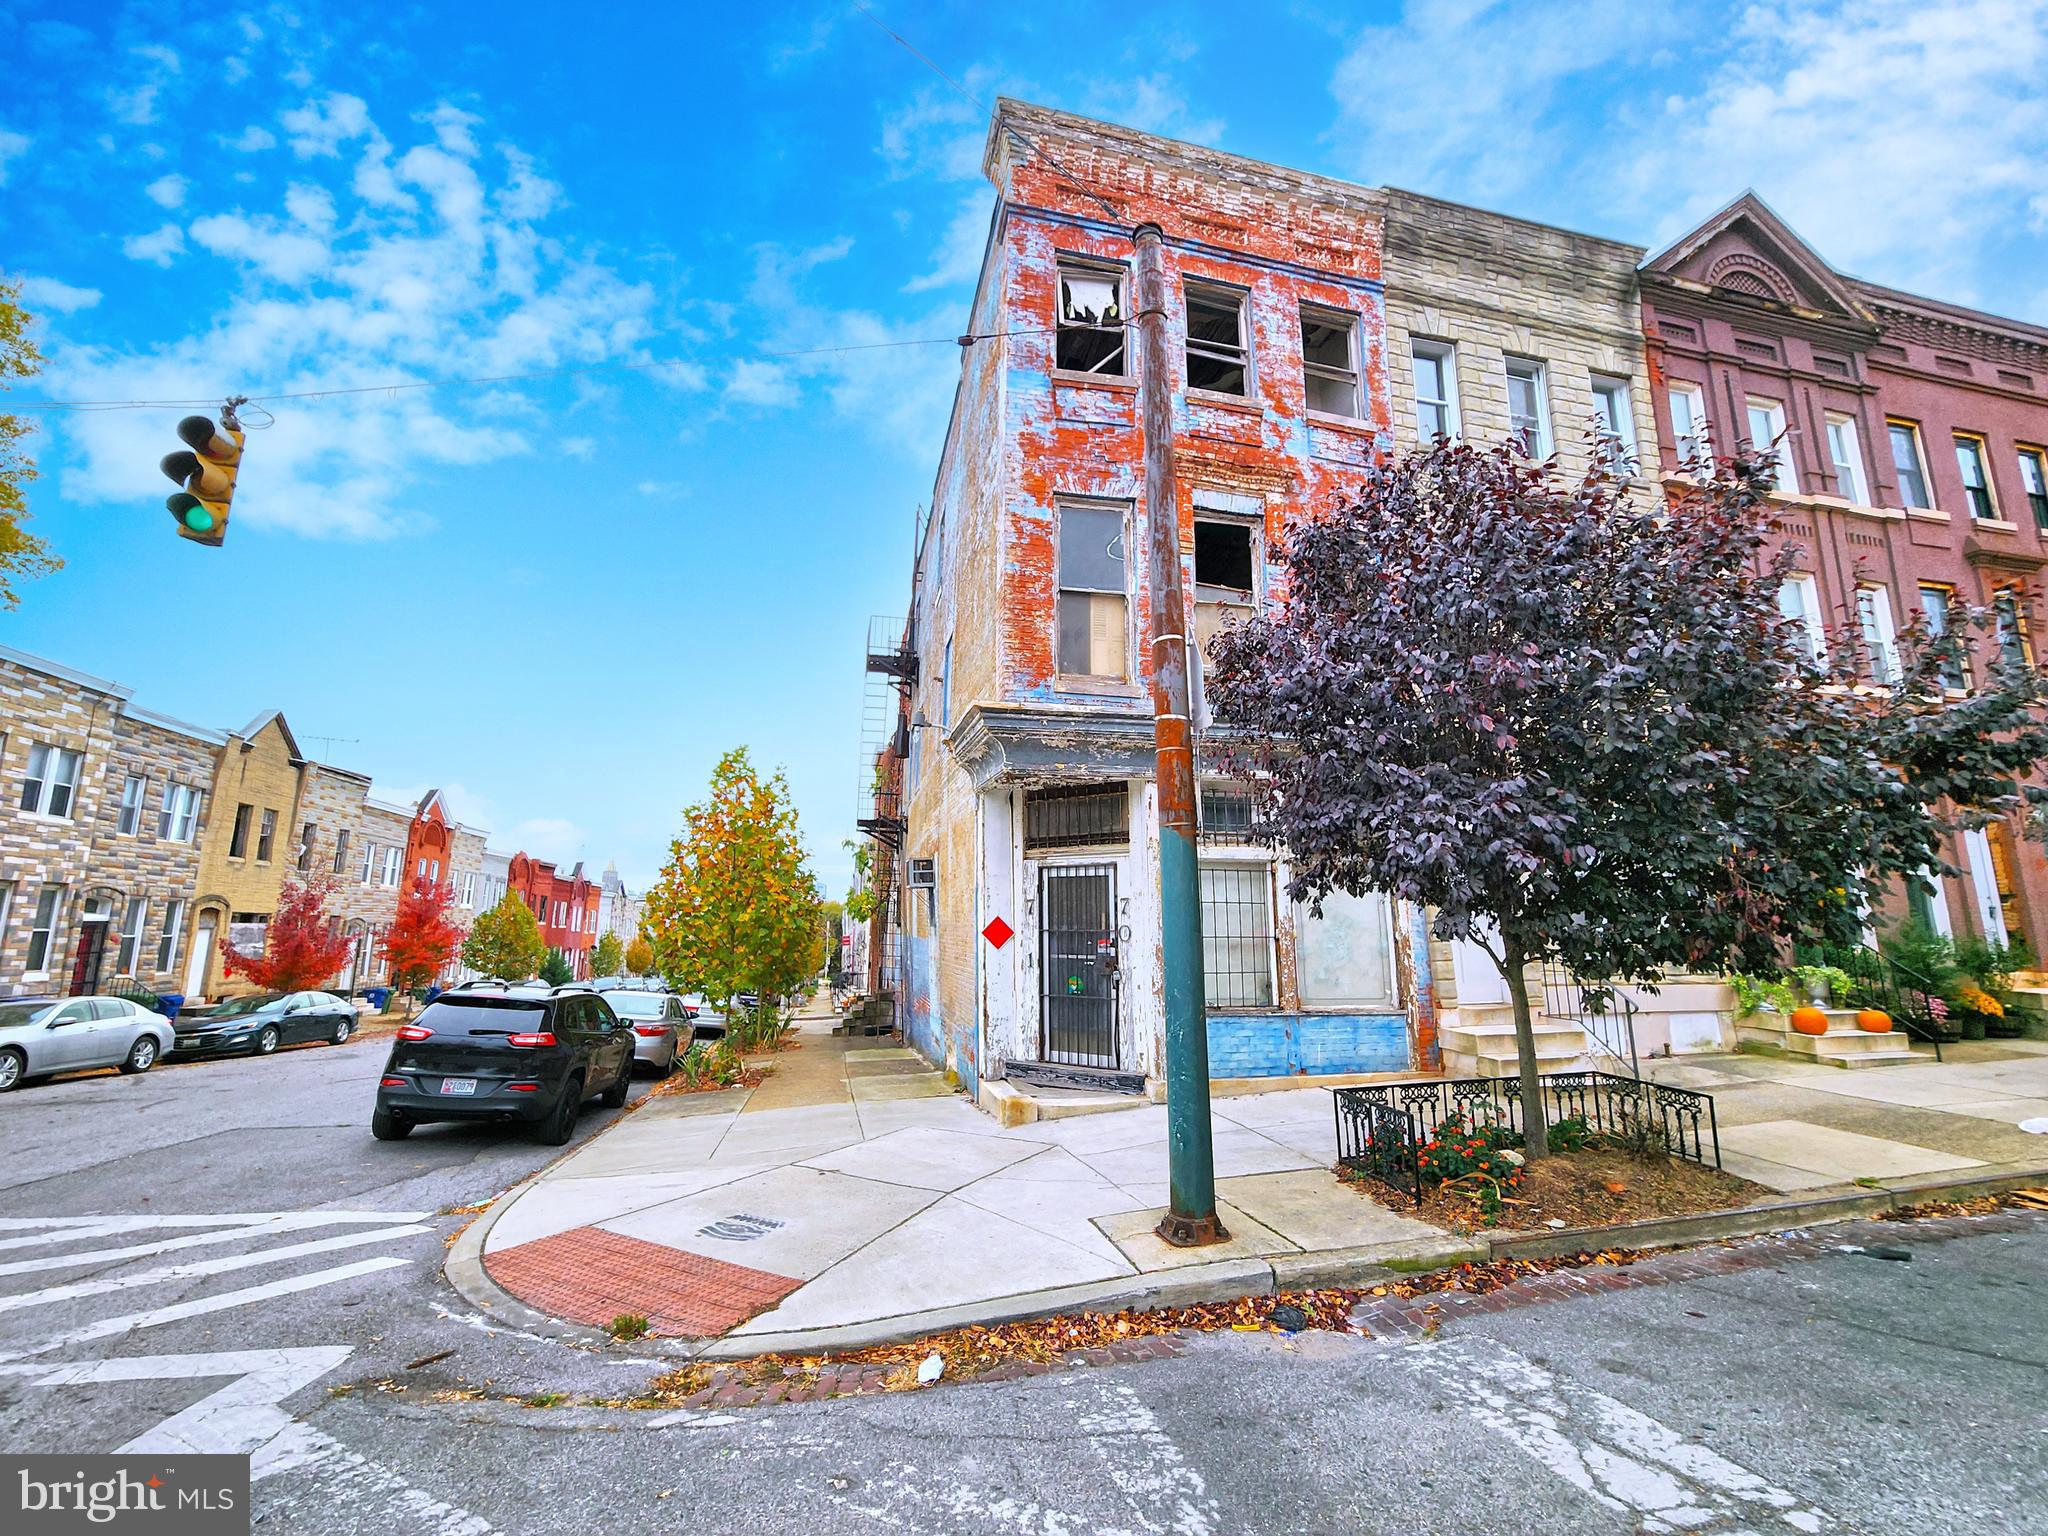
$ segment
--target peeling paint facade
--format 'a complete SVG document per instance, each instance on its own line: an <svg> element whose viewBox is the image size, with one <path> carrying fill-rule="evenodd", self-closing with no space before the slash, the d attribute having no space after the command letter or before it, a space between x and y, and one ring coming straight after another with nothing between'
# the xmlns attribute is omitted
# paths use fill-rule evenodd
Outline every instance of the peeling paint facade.
<svg viewBox="0 0 2048 1536"><path fill-rule="evenodd" d="M973 1091L1019 1064L1046 1063L1160 1079L1163 1039L1146 586L1140 549L1144 502L1137 349L1121 325L1133 314L1132 226L1149 220L1163 229L1182 558L1198 633L1264 601L1281 577L1275 550L1289 520L1348 486L1392 434L1382 258L1387 205L1383 194L1004 100L991 128L983 167L1001 194L976 295L959 390L917 564L908 636L917 671L908 693L896 902L904 1036ZM1427 965L1417 986L1413 926L1387 903L1333 901L1320 921L1288 907L1285 864L1233 834L1238 808L1227 783L1204 779L1202 858L1210 969L1212 1067L1218 1077L1401 1071L1429 1061ZM999 918L1013 935L999 945L983 934Z"/></svg>

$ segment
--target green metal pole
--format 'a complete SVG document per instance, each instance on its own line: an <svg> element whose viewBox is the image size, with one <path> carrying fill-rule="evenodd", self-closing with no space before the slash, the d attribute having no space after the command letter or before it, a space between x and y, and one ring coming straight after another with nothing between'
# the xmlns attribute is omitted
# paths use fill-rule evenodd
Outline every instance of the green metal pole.
<svg viewBox="0 0 2048 1536"><path fill-rule="evenodd" d="M1135 230L1145 481L1145 517L1155 738L1170 1199L1157 1234L1172 1246L1191 1247L1223 1241L1228 1237L1216 1215L1214 1168L1196 834L1196 793L1178 497L1174 463L1171 381L1173 375L1166 328L1166 290L1158 226L1146 224Z"/></svg>

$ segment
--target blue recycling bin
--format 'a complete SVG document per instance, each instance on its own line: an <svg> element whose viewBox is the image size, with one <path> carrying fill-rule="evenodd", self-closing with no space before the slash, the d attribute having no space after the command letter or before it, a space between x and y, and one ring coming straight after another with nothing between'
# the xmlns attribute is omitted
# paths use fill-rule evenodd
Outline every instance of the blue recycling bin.
<svg viewBox="0 0 2048 1536"><path fill-rule="evenodd" d="M158 998L158 1010L169 1020L174 1022L186 999L183 994L160 994Z"/></svg>
<svg viewBox="0 0 2048 1536"><path fill-rule="evenodd" d="M423 1004L431 1004L443 993L443 988L437 984L427 988L422 999Z"/></svg>
<svg viewBox="0 0 2048 1536"><path fill-rule="evenodd" d="M373 1011L381 1014L386 1010L391 993L390 987L372 987L363 989L363 995L371 1004Z"/></svg>

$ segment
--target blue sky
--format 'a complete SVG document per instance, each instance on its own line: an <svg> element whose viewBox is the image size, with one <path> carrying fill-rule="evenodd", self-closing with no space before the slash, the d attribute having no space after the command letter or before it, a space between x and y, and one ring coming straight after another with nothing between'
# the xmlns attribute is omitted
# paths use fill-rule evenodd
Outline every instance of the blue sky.
<svg viewBox="0 0 2048 1536"><path fill-rule="evenodd" d="M822 875L841 890L856 793L860 647L869 613L902 611L916 511L928 496L959 358L951 344L780 355L957 333L988 224L980 111L846 4L564 7L527 0L398 9L309 4L178 12L72 3L0 8L0 264L25 282L51 366L16 399L181 400L585 368L570 378L282 401L250 443L228 547L215 553L173 538L156 461L173 447L178 408L49 415L33 511L69 564L0 622L6 640L131 684L146 706L225 726L280 705L308 746L400 793L437 785L495 840L649 879L719 752L740 741L789 773ZM2048 322L2048 0L1733 6L1609 0L1565 4L992 6L874 2L874 11L987 102L1001 91L1333 175L1410 188L1655 246L1751 184L1834 262L1869 278Z"/></svg>

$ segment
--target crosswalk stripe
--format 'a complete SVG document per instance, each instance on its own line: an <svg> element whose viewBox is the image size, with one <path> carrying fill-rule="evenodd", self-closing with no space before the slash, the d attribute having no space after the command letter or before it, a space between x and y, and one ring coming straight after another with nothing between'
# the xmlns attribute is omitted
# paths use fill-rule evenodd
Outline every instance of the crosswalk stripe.
<svg viewBox="0 0 2048 1536"><path fill-rule="evenodd" d="M411 1261L394 1256L385 1256L158 1308L114 1317L56 1334L29 1348L0 1352L0 1363L18 1360L60 1348L263 1301L273 1297L311 1290L406 1264Z"/></svg>
<svg viewBox="0 0 2048 1536"><path fill-rule="evenodd" d="M376 1221L422 1221L427 1213L307 1212L271 1214L247 1220L220 1230L129 1245L123 1247L43 1256L0 1264L0 1276L61 1267L114 1262L166 1252L315 1227Z"/></svg>
<svg viewBox="0 0 2048 1536"><path fill-rule="evenodd" d="M9 1246L78 1240L79 1230L44 1230L49 1229L103 1229L110 1233L166 1228L218 1227L232 1225L254 1225L296 1216L317 1215L332 1223L348 1223L423 1220L433 1212L415 1211L399 1212L350 1209L168 1214L24 1217L0 1217L0 1231L38 1234L30 1237L0 1239L0 1245Z"/></svg>
<svg viewBox="0 0 2048 1536"><path fill-rule="evenodd" d="M429 1233L433 1228L415 1223L342 1234L239 1255L180 1263L118 1277L106 1277L51 1286L38 1291L0 1297L0 1312L72 1300L81 1297L232 1272L237 1270Z"/></svg>

